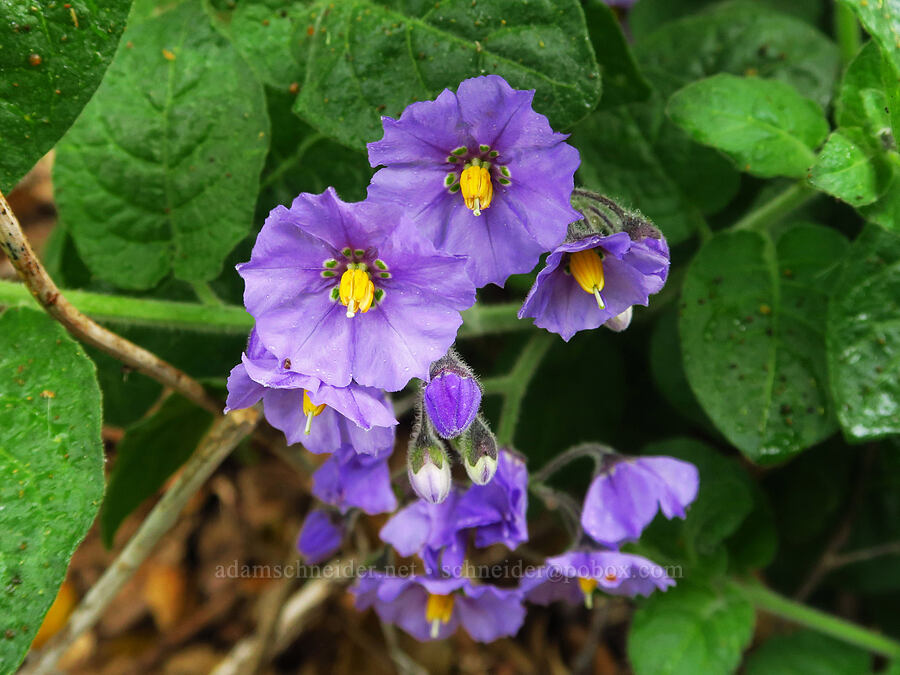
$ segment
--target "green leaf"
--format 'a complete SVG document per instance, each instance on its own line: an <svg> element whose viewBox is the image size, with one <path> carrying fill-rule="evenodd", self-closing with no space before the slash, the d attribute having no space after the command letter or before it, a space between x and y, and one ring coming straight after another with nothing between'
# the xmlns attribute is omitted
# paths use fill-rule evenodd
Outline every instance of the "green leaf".
<svg viewBox="0 0 900 675"><path fill-rule="evenodd" d="M803 630L792 634L775 636L765 641L760 648L754 651L747 660L745 670L746 675L851 675L860 675L870 672L871 658L866 651L810 630Z"/></svg>
<svg viewBox="0 0 900 675"><path fill-rule="evenodd" d="M742 652L751 640L755 622L754 608L740 591L729 586L717 589L681 580L678 586L663 593L656 593L635 612L628 638L627 650L629 659L636 675L715 675L732 673L739 663Z"/></svg>
<svg viewBox="0 0 900 675"><path fill-rule="evenodd" d="M811 185L854 206L861 206L875 202L885 193L893 179L893 165L887 161L882 148L878 147L878 141L866 135L864 130L854 127L845 127L833 132L817 157L810 171L809 181Z"/></svg>
<svg viewBox="0 0 900 675"><path fill-rule="evenodd" d="M211 424L214 416L177 395L171 395L155 414L129 428L118 447L117 459L109 481L109 485L100 520L103 541L108 548L112 545L116 532L122 521L146 499L155 494L170 476L190 457Z"/></svg>
<svg viewBox="0 0 900 675"><path fill-rule="evenodd" d="M852 8L867 31L877 43L885 56L894 66L896 70L900 71L900 0L840 0Z"/></svg>
<svg viewBox="0 0 900 675"><path fill-rule="evenodd" d="M3 18L3 30L0 39L0 145L0 190L8 192L37 161L52 148L75 120L96 89L114 54L128 16L131 0L108 0L100 4L89 0L73 0L67 3L42 0L0 0L0 14Z"/></svg>
<svg viewBox="0 0 900 675"><path fill-rule="evenodd" d="M135 423L160 397L162 388L159 383L140 373L132 370L114 358L95 348L87 347L86 351L97 367L97 377L103 396L103 424L109 426L122 427Z"/></svg>
<svg viewBox="0 0 900 675"><path fill-rule="evenodd" d="M847 247L845 238L832 229L807 225L787 230L776 246L767 235L754 232L720 232L701 249L689 267L684 283L680 329L685 369L689 383L703 408L720 431L753 462L766 463L778 462L826 438L835 429L831 401L827 391L823 318L832 284L832 272Z"/></svg>
<svg viewBox="0 0 900 675"><path fill-rule="evenodd" d="M600 104L601 109L647 99L650 94L650 85L638 68L627 41L622 31L620 23L612 9L601 0L581 0L593 49L600 67L603 81L603 93Z"/></svg>
<svg viewBox="0 0 900 675"><path fill-rule="evenodd" d="M761 177L785 176L804 177L815 159L814 150L827 136L829 127L820 107L814 102L801 96L790 86L779 81L737 77L732 75L721 74L688 85L674 94L669 100L668 115L697 141L715 147L729 155L740 169Z"/></svg>
<svg viewBox="0 0 900 675"><path fill-rule="evenodd" d="M689 83L717 74L752 75L781 81L794 87L804 96L826 105L831 97L839 66L838 50L832 41L807 23L752 2L740 1L716 4L705 11L667 24L659 30L639 40L635 48L638 59L646 75L666 97Z"/></svg>
<svg viewBox="0 0 900 675"><path fill-rule="evenodd" d="M69 338L61 326L44 314L28 309L8 309L0 318L0 466L0 529L4 533L0 541L0 609L4 639L0 639L0 672L14 673L27 651L66 574L69 559L90 528L104 493L103 453L100 435L100 394L93 365L79 345Z"/></svg>
<svg viewBox="0 0 900 675"><path fill-rule="evenodd" d="M398 12L369 0L347 0L336 4L327 0L311 6L312 25L297 25L294 37L295 57L306 69L294 110L320 131L356 149L382 137L381 115L397 117L410 102L434 98L444 88L455 89L465 78L492 73L503 76L514 89L535 89L534 108L547 116L555 129L570 127L593 109L600 96L600 76L578 0L533 3L516 0L451 0L424 5L419 12L403 7Z"/></svg>
<svg viewBox="0 0 900 675"><path fill-rule="evenodd" d="M888 83L884 80L884 70L885 62L875 42L868 42L860 51L849 65L842 81L839 97L836 103L836 119L840 127L859 127L865 129L873 136L880 135L891 127L889 104L890 98L886 92Z"/></svg>
<svg viewBox="0 0 900 675"><path fill-rule="evenodd" d="M128 29L124 43L99 90L59 147L54 173L58 209L85 263L94 275L124 288L143 289L152 287L171 272L185 281L205 281L216 277L228 252L249 232L258 188L258 180L268 146L269 126L262 87L231 45L213 30L198 3L190 2Z"/></svg>
<svg viewBox="0 0 900 675"><path fill-rule="evenodd" d="M670 244L674 245L691 237L696 232L706 227L704 213L716 211L727 203L737 190L739 177L727 161L717 153L694 143L680 130L665 119L660 100L656 98L647 103L597 111L575 129L569 141L580 150L582 161L578 175L581 183L643 212L661 227Z"/></svg>
<svg viewBox="0 0 900 675"><path fill-rule="evenodd" d="M850 249L828 307L827 332L828 368L838 419L846 437L854 442L900 433L900 381L896 376L900 348L900 268L900 234L885 231L870 225L865 228Z"/></svg>

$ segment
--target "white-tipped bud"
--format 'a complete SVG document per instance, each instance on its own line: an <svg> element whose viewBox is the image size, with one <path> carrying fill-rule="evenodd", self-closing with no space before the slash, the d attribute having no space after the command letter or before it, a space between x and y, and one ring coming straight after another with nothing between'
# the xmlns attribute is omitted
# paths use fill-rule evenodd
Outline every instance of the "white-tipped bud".
<svg viewBox="0 0 900 675"><path fill-rule="evenodd" d="M418 496L424 500L434 504L442 503L448 496L452 485L450 461L441 441L430 428L429 423L423 423L409 446L407 457L408 474L411 485Z"/></svg>
<svg viewBox="0 0 900 675"><path fill-rule="evenodd" d="M463 459L463 463L470 480L477 485L484 485L490 482L496 472L498 464L498 450L496 440L483 418L479 415L466 432L455 441L457 449Z"/></svg>
<svg viewBox="0 0 900 675"><path fill-rule="evenodd" d="M631 322L633 313L632 307L628 307L626 310L608 320L604 324L605 327L615 332L621 332L628 328Z"/></svg>

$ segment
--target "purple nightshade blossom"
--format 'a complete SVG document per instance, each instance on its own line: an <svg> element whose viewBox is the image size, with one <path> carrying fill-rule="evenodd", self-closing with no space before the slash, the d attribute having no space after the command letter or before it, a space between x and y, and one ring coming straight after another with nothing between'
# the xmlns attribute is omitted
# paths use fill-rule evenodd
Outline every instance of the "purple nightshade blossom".
<svg viewBox="0 0 900 675"><path fill-rule="evenodd" d="M429 365L448 351L463 320L459 312L474 304L474 288L465 271L465 259L438 252L397 205L344 203L331 188L319 195L300 194L289 209L279 205L269 215L255 243L250 261L236 267L245 281L244 301L248 311L256 320L256 328L263 346L282 360L288 359L293 370L314 376L329 385L343 388L352 382L396 392L414 377L426 379Z"/></svg>
<svg viewBox="0 0 900 675"><path fill-rule="evenodd" d="M637 540L643 530L654 518L659 509L667 518L685 518L685 509L696 497L699 485L699 473L694 465L684 461L665 456L639 457L609 456L602 469L592 482L586 495L581 521L585 533L600 544L614 548L627 541Z"/></svg>
<svg viewBox="0 0 900 675"><path fill-rule="evenodd" d="M528 539L526 514L528 490L528 475L525 463L519 456L507 450L500 450L497 470L492 480L485 485L471 485L458 504L456 519L460 528L475 528L475 544L479 547L486 547L496 543L501 543L511 550Z"/></svg>
<svg viewBox="0 0 900 675"><path fill-rule="evenodd" d="M451 636L461 625L475 641L489 642L505 636L516 635L524 620L525 612L519 590L500 588L490 585L473 585L467 578L435 578L426 576L396 577L377 572L368 572L360 577L351 591L356 597L356 607L361 610L373 607L382 621L396 625L420 641L443 639Z"/></svg>
<svg viewBox="0 0 900 675"><path fill-rule="evenodd" d="M553 132L546 117L532 110L533 90L515 90L497 74L463 80L455 93L445 89L435 100L413 103L406 108L398 120L383 116L384 137L368 145L371 166L385 166L375 174L369 187L370 198L395 202L398 208L408 213L440 251L468 256L468 272L476 287L492 283L503 285L510 274L530 271L542 253L558 245L565 238L566 226L582 216L570 206L574 173L580 162L578 150L565 143L566 135Z"/></svg>
<svg viewBox="0 0 900 675"><path fill-rule="evenodd" d="M437 432L440 436L447 439L457 437L469 428L478 412L481 403L482 393L479 385L475 379L450 370L436 374L424 387L423 396L425 409Z"/></svg>
<svg viewBox="0 0 900 675"><path fill-rule="evenodd" d="M344 534L343 527L332 515L322 509L317 509L310 512L305 519L298 538L297 546L299 551L303 556L307 564L316 564L331 557L340 547Z"/></svg>
<svg viewBox="0 0 900 675"><path fill-rule="evenodd" d="M375 455L393 448L395 420L390 402L382 391L352 383L346 387L336 387L322 383L319 379L290 370L288 361L280 361L265 349L254 330L250 335L248 346L241 363L232 370L228 380L226 411L248 407L263 399L265 416L271 425L285 433L288 444L301 443L313 453L334 452L342 448L351 447L363 454Z"/></svg>
<svg viewBox="0 0 900 675"><path fill-rule="evenodd" d="M382 453L378 457L358 454L351 448L344 448L336 452L317 469L313 475L313 494L322 501L338 508L343 512L350 508L358 508L370 515L391 512L397 508L397 500L391 485L390 471L388 463L390 452Z"/></svg>
<svg viewBox="0 0 900 675"><path fill-rule="evenodd" d="M523 578L519 587L527 601L537 604L546 605L560 600L576 604L584 602L589 608L592 604L593 592L598 589L608 594L626 596L649 595L656 590L664 590L676 584L662 567L641 556L613 551L572 551L565 554L547 559L546 564L535 573Z"/></svg>
<svg viewBox="0 0 900 675"><path fill-rule="evenodd" d="M669 251L665 238L649 236L632 239L627 231L606 235L597 233L566 241L549 254L518 314L519 318L532 317L536 325L559 334L567 341L578 331L595 328L617 317L634 305L648 305L650 295L661 290L666 280L669 266ZM610 326L615 330L617 326L615 322Z"/></svg>

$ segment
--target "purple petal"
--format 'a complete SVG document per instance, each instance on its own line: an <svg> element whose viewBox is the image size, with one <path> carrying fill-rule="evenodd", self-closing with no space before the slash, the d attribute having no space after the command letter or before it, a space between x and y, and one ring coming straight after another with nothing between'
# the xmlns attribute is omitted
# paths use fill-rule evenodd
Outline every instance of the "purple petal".
<svg viewBox="0 0 900 675"><path fill-rule="evenodd" d="M297 543L298 549L308 564L316 564L331 557L340 547L343 537L343 529L333 521L330 515L324 511L316 509L308 514L303 524Z"/></svg>
<svg viewBox="0 0 900 675"><path fill-rule="evenodd" d="M460 623L473 639L482 642L490 642L502 637L515 635L521 627L525 617L525 610L522 604L522 599L517 589L503 589L488 585L464 588L465 595L456 599L454 613L458 612Z"/></svg>
<svg viewBox="0 0 900 675"><path fill-rule="evenodd" d="M253 406L262 398L265 388L251 379L243 365L239 364L232 369L227 381L228 394L224 411L226 413L232 410L247 408Z"/></svg>

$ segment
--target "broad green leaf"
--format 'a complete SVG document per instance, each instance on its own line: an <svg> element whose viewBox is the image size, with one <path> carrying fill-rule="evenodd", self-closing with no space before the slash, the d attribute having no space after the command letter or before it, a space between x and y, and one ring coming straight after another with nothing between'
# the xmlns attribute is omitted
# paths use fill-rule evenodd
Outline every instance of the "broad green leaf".
<svg viewBox="0 0 900 675"><path fill-rule="evenodd" d="M753 508L737 530L729 536L725 543L727 547L730 571L743 573L766 567L772 562L776 555L779 543L773 511L767 495L756 482L749 481L753 503Z"/></svg>
<svg viewBox="0 0 900 675"><path fill-rule="evenodd" d="M60 214L89 270L97 277L129 289L149 289L170 273L185 281L206 281L217 276L228 253L250 230L259 177L270 138L262 87L231 45L214 30L197 2L189 2L129 29L114 62L92 102L60 144L54 174Z"/></svg>
<svg viewBox="0 0 900 675"><path fill-rule="evenodd" d="M886 58L890 60L898 71L900 71L900 0L840 0L852 8L867 31L878 44Z"/></svg>
<svg viewBox="0 0 900 675"><path fill-rule="evenodd" d="M52 148L75 120L96 89L114 54L128 16L131 0L110 0L100 3L89 0L72 0L66 3L47 0L0 0L0 16L3 28L0 38L0 126L0 190L8 192L37 161Z"/></svg>
<svg viewBox="0 0 900 675"><path fill-rule="evenodd" d="M600 96L600 75L585 25L584 15L577 0L556 0L536 3L517 0L451 0L424 5L419 12L405 6L395 10L369 0L348 0L336 4L328 0L311 5L311 25L297 25L294 36L295 56L306 70L294 110L320 131L356 149L382 137L381 115L397 117L410 102L434 98L444 88L455 89L465 78L492 73L503 76L515 89L535 89L534 108L547 116L555 129L570 127L593 109Z"/></svg>
<svg viewBox="0 0 900 675"><path fill-rule="evenodd" d="M835 43L810 25L793 17L777 12L756 2L740 0L711 6L707 11L676 20L638 41L634 49L645 74L666 97L691 82L719 73L738 75L752 75L782 81L794 87L803 95L825 105L830 99L839 67L839 57Z"/></svg>
<svg viewBox="0 0 900 675"><path fill-rule="evenodd" d="M798 226L784 233L776 246L767 235L749 231L720 233L704 245L690 265L684 282L680 331L686 376L702 407L721 432L752 461L763 463L778 462L826 438L835 429L832 406L827 389L824 334L824 317L834 269L847 248L846 240L834 230L817 226Z"/></svg>
<svg viewBox="0 0 900 675"><path fill-rule="evenodd" d="M93 365L79 345L69 338L61 326L44 314L28 309L9 309L0 316L0 498L0 577L4 590L0 596L0 608L4 638L0 640L0 673L14 673L27 651L66 574L69 559L90 528L104 493L103 452L100 435L100 394Z"/></svg>
<svg viewBox="0 0 900 675"><path fill-rule="evenodd" d="M801 673L805 675L863 675L870 672L871 664L871 657L866 651L810 630L805 630L787 635L777 635L767 640L751 654L746 663L745 671L746 675L797 675Z"/></svg>
<svg viewBox="0 0 900 675"><path fill-rule="evenodd" d="M624 35L619 21L611 8L601 0L581 0L591 41L601 72L603 83L603 92L600 104L601 109L647 99L650 94L650 85L638 68L630 47Z"/></svg>
<svg viewBox="0 0 900 675"><path fill-rule="evenodd" d="M716 211L726 204L737 190L739 177L727 161L717 153L693 142L680 130L665 119L659 98L644 104L623 106L607 110L598 110L576 128L570 140L580 151L582 160L578 175L581 183L641 211L658 224L671 244L676 244L689 238L705 226L704 213Z"/></svg>
<svg viewBox="0 0 900 675"><path fill-rule="evenodd" d="M212 422L212 415L177 395L171 395L155 414L129 428L117 448L117 459L109 481L109 485L100 520L102 537L107 548L112 545L116 532L122 521L146 499L156 493L165 482L191 455Z"/></svg>
<svg viewBox="0 0 900 675"><path fill-rule="evenodd" d="M87 347L86 351L97 367L97 377L103 396L103 424L108 426L123 427L136 422L160 397L163 388L159 383L142 374L125 366L119 361L95 348Z"/></svg>
<svg viewBox="0 0 900 675"><path fill-rule="evenodd" d="M868 42L860 51L849 65L842 81L839 96L836 102L836 119L840 127L858 127L866 130L873 136L882 134L885 130L890 131L891 123L889 108L890 98L886 92L888 83L884 81L884 67L885 63L880 51L874 42Z"/></svg>
<svg viewBox="0 0 900 675"><path fill-rule="evenodd" d="M856 127L847 127L832 132L811 168L809 179L811 185L854 206L861 206L875 202L885 193L893 178L893 166L887 159L877 140L867 136L864 130Z"/></svg>
<svg viewBox="0 0 900 675"><path fill-rule="evenodd" d="M713 430L712 426L689 387L682 363L677 311L673 305L662 312L655 323L650 343L649 364L656 386L667 402L685 418L705 429Z"/></svg>
<svg viewBox="0 0 900 675"><path fill-rule="evenodd" d="M688 85L674 94L669 100L668 113L673 120L699 142L715 147L729 155L741 170L762 177L786 176L802 178L815 160L814 151L826 137L829 127L820 107L814 102L801 96L790 86L778 81L721 74Z"/></svg>
<svg viewBox="0 0 900 675"><path fill-rule="evenodd" d="M724 675L733 672L740 662L741 654L751 640L755 622L754 608L738 589L728 586L716 589L682 579L677 586L663 593L655 593L635 612L629 633L627 648L628 657L636 675Z"/></svg>
<svg viewBox="0 0 900 675"><path fill-rule="evenodd" d="M829 304L827 326L828 366L838 419L847 438L854 441L862 441L900 432L900 380L897 376L900 351L900 234L885 231L871 225L866 227L850 248Z"/></svg>

